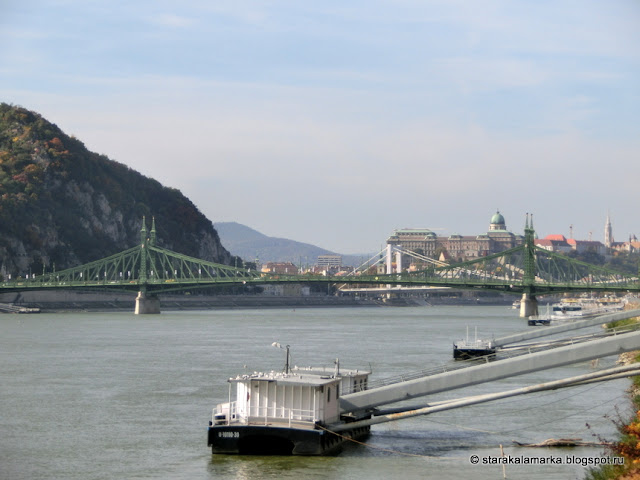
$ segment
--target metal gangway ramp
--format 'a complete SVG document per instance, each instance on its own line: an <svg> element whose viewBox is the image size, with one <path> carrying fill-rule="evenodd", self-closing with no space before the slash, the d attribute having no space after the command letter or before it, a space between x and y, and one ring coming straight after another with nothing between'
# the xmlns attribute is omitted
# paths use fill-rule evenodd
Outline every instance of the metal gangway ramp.
<svg viewBox="0 0 640 480"><path fill-rule="evenodd" d="M400 381L362 391L341 396L340 405L342 413L359 413L372 410L377 407L428 395L462 388L541 370L549 369L609 356L640 349L640 331L635 325L604 336L595 336L581 341L577 343L524 354L515 357L496 360L481 364L473 361L466 367L440 373L432 373L403 381ZM599 317L591 320L594 325L640 316L640 310L629 310ZM559 328L553 333L560 333ZM553 329L549 326L546 331ZM634 366L636 370L640 367Z"/></svg>
<svg viewBox="0 0 640 480"><path fill-rule="evenodd" d="M557 325L551 326L538 327L527 331L496 338L492 340L492 345L496 347L500 347L536 338L544 337L579 329L591 327L603 324L640 316L640 310L628 310L602 315L595 316L587 319L571 321Z"/></svg>

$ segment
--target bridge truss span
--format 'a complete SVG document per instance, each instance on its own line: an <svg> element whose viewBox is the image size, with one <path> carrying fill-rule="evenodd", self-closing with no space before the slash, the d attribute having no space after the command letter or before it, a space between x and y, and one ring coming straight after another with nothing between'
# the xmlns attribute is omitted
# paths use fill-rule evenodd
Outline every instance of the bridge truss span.
<svg viewBox="0 0 640 480"><path fill-rule="evenodd" d="M259 272L236 268L188 256L157 246L155 240L155 222L151 231L151 235L147 237L143 219L142 240L139 245L102 259L64 270L27 275L23 278L5 280L1 285L1 290L10 291L49 289L91 289L95 288L152 292L164 292L219 285L237 285L261 279L266 275Z"/></svg>
<svg viewBox="0 0 640 480"><path fill-rule="evenodd" d="M98 289L129 290L155 294L165 292L229 285L261 285L281 283L353 285L382 287L397 286L420 287L442 287L493 290L525 295L535 299L535 295L573 291L640 292L639 275L628 275L585 263L538 247L534 245L535 232L529 224L525 229L525 241L523 245L498 253L457 264L449 264L438 261L424 261L420 270L381 274L361 273L349 276L293 275L270 274L216 263L192 257L159 247L156 243L154 222L149 236L143 222L140 243L136 246L105 258L68 269L16 278L5 278L0 284L0 291L17 291L51 289Z"/></svg>
<svg viewBox="0 0 640 480"><path fill-rule="evenodd" d="M531 291L539 294L569 291L605 291L638 290L638 276L629 275L581 262L566 256L535 247L533 251L534 273L530 274L525 263L526 257L525 247L521 246L499 253L458 264L428 268L421 271L387 275L382 281L389 283L422 284L441 285L464 288L485 288L520 293Z"/></svg>
<svg viewBox="0 0 640 480"><path fill-rule="evenodd" d="M639 275L631 275L611 270L604 267L582 262L565 255L549 251L535 245L535 231L527 221L524 244L504 251L461 263L451 265L440 262L427 262L423 270L385 275L382 281L388 284L426 284L452 287L489 289L533 295L575 291L632 291L637 292L640 288Z"/></svg>

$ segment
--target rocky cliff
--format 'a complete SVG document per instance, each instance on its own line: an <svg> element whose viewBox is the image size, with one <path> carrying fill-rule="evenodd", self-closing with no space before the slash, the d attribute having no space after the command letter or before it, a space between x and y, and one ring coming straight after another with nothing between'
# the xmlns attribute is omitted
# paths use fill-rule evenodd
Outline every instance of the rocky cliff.
<svg viewBox="0 0 640 480"><path fill-rule="evenodd" d="M22 275L54 269L59 270L105 257L131 247L139 242L143 215L147 218L148 228L152 215L156 221L158 245L184 254L219 263L232 264L231 254L222 246L212 223L181 193L104 156L88 151L79 139L68 136L57 127L34 112L7 104L0 104L0 275Z"/></svg>

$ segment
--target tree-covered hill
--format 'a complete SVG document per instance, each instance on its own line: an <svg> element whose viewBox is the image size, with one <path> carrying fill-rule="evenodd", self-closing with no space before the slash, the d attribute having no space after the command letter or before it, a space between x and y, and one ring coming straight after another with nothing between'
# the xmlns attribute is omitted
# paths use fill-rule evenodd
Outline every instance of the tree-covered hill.
<svg viewBox="0 0 640 480"><path fill-rule="evenodd" d="M59 270L105 257L131 247L139 243L142 218L146 216L148 225L155 216L159 245L181 253L220 263L231 263L231 257L221 244L213 225L183 194L104 156L88 151L81 141L65 133L38 114L20 107L0 103L0 275L24 275L30 272L42 273L43 268Z"/></svg>

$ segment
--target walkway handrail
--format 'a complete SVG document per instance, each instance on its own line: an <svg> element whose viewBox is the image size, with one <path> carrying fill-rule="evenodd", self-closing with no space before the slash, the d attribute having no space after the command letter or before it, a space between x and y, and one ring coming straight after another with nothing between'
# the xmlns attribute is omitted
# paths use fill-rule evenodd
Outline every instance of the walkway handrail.
<svg viewBox="0 0 640 480"><path fill-rule="evenodd" d="M476 358L461 360L449 363L439 365L435 367L390 377L373 381L369 380L367 390L372 390L382 387L401 383L407 381L420 379L435 375L459 370L485 363L502 361L528 354L543 351L550 350L572 344L577 344L587 342L592 340L640 330L640 323L638 323L587 335L562 339L539 346L533 345L530 346L526 345L521 349L499 350L495 354L491 354ZM351 389L342 393L342 397L354 393Z"/></svg>

